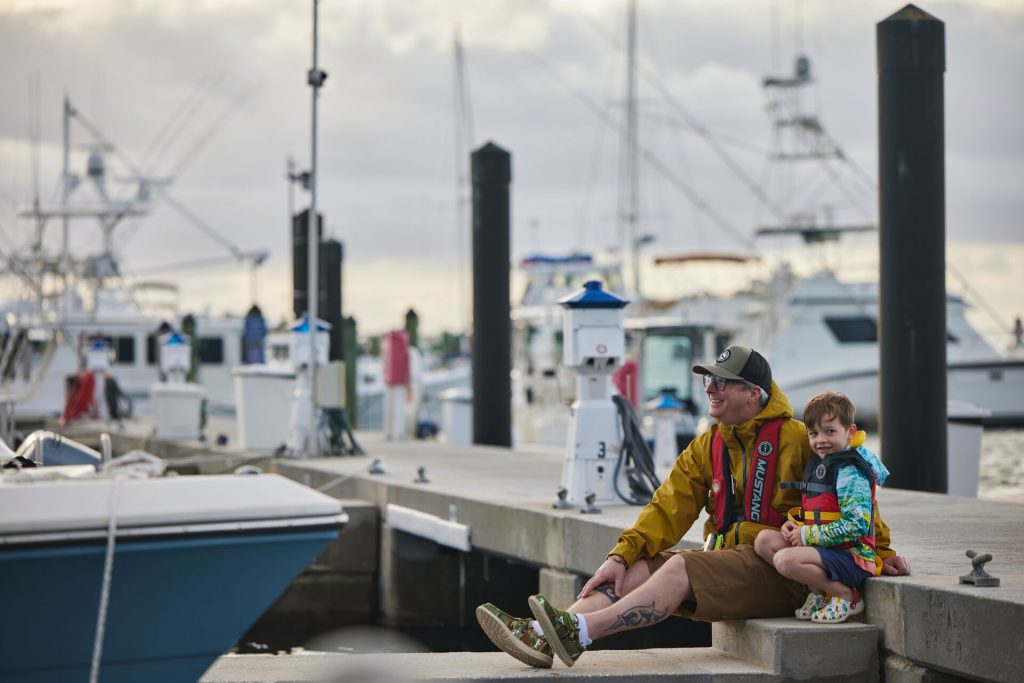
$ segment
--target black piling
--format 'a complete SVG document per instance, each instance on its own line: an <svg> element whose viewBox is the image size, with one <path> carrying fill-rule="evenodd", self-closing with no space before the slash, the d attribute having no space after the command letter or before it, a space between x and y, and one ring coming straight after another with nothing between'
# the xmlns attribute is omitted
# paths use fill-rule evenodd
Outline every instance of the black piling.
<svg viewBox="0 0 1024 683"><path fill-rule="evenodd" d="M294 215L292 222L292 239L293 311L296 318L302 317L309 309L308 294L308 233L309 209L306 209ZM321 240L324 220L322 214L318 214L317 234ZM322 294L318 299L318 304L323 304Z"/></svg>
<svg viewBox="0 0 1024 683"><path fill-rule="evenodd" d="M319 278L319 316L331 325L328 358L331 361L343 360L344 348L344 334L342 308L342 279L344 252L342 243L333 238L321 241L318 261L320 269Z"/></svg>
<svg viewBox="0 0 1024 683"><path fill-rule="evenodd" d="M419 323L418 315L414 309L410 308L405 315L405 324L404 328L408 336L410 346L420 348L419 331L418 333Z"/></svg>
<svg viewBox="0 0 1024 683"><path fill-rule="evenodd" d="M944 89L945 51L943 22L910 4L877 25L880 240L880 408L879 413L882 453L892 473L887 486L934 492L947 492L947 400L944 175Z"/></svg>
<svg viewBox="0 0 1024 683"><path fill-rule="evenodd" d="M511 377L510 266L510 204L511 154L492 143L488 143L471 154L472 187L473 320L472 366L473 386L473 423L474 443L511 447Z"/></svg>
<svg viewBox="0 0 1024 683"><path fill-rule="evenodd" d="M323 239L324 215L319 213L317 232L320 240L318 262L318 317L331 325L329 340L328 359L332 361L341 360L344 354L342 273L344 257L343 243L333 239ZM309 311L308 292L308 236L309 208L293 216L292 227L292 237L293 313L297 319Z"/></svg>
<svg viewBox="0 0 1024 683"><path fill-rule="evenodd" d="M353 429L357 429L359 425L359 419L357 393L357 359L359 351L357 338L357 324L354 317L344 317L342 325L343 331L343 359L346 365L345 382L346 411Z"/></svg>

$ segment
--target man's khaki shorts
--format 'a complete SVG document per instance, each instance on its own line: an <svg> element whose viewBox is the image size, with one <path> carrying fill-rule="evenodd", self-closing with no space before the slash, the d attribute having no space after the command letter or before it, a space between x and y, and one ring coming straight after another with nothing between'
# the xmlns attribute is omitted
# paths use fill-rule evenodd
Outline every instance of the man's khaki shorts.
<svg viewBox="0 0 1024 683"><path fill-rule="evenodd" d="M800 583L785 578L758 556L751 545L743 544L730 549L715 551L689 550L682 553L695 601L684 602L675 614L700 621L791 616L804 602L807 592ZM652 574L676 552L663 552L658 557L647 559Z"/></svg>

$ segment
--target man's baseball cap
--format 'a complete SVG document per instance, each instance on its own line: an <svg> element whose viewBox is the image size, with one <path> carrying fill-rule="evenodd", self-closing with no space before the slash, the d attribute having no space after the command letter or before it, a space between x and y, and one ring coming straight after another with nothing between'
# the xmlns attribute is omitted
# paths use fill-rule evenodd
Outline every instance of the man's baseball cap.
<svg viewBox="0 0 1024 683"><path fill-rule="evenodd" d="M727 379L749 382L760 387L767 393L771 392L772 376L770 367L766 359L759 353L747 347L733 344L723 351L717 358L715 363L704 365L694 365L692 371L697 374L718 376Z"/></svg>

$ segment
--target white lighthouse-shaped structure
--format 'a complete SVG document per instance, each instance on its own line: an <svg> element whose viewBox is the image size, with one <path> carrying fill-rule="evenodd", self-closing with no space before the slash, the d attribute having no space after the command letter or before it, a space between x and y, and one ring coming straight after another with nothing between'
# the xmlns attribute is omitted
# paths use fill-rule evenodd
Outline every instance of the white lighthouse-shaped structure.
<svg viewBox="0 0 1024 683"><path fill-rule="evenodd" d="M654 458L656 466L659 470L672 468L679 454L676 433L676 424L684 409L683 403L676 398L670 390L661 390L660 395L646 404L646 408L654 417L654 427L655 439Z"/></svg>
<svg viewBox="0 0 1024 683"><path fill-rule="evenodd" d="M167 381L154 383L151 388L151 395L153 402L157 436L162 439L192 440L200 437L202 402L206 392L199 386L185 382L192 358L191 342L188 336L173 330L161 339L159 358L161 372L166 376Z"/></svg>
<svg viewBox="0 0 1024 683"><path fill-rule="evenodd" d="M585 283L584 288L564 298L559 302L565 309L563 328L563 363L576 372L576 399L573 404L561 484L567 504L577 506L616 502L615 467L621 448L622 435L617 410L612 400L612 375L622 364L625 355L624 308L629 302L603 290L601 282L594 280Z"/></svg>
<svg viewBox="0 0 1024 683"><path fill-rule="evenodd" d="M303 454L319 454L319 445L317 435L311 432L313 422L309 410L316 410L309 397L314 390L307 369L312 359L311 352L315 352L315 361L318 368L327 364L331 324L319 318L311 326L310 317L307 313L290 325L290 352L296 374L296 387L294 391L287 446L289 453L295 457L299 457ZM310 349L309 334L315 334L314 343L316 349Z"/></svg>

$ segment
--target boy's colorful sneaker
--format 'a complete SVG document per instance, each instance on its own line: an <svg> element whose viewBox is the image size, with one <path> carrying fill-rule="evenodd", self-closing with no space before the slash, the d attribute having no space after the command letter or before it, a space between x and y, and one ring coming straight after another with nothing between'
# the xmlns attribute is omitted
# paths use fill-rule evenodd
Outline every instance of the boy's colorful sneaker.
<svg viewBox="0 0 1024 683"><path fill-rule="evenodd" d="M824 607L826 600L826 595L821 592L815 592L813 591L809 593L803 606L795 610L794 616L799 620L811 620L813 614Z"/></svg>
<svg viewBox="0 0 1024 683"><path fill-rule="evenodd" d="M553 661L553 651L544 638L537 634L531 626L529 619L512 617L489 602L476 608L476 614L479 624L493 644L503 651L525 664L540 668L551 668Z"/></svg>
<svg viewBox="0 0 1024 683"><path fill-rule="evenodd" d="M551 605L543 595L537 594L529 598L528 602L534 617L538 620L547 640L554 652L565 665L571 667L585 650L580 643L578 619L574 614L558 609Z"/></svg>
<svg viewBox="0 0 1024 683"><path fill-rule="evenodd" d="M822 608L810 616L813 623L833 624L845 622L850 617L861 613L864 609L864 602L857 589L853 589L853 599L849 601L832 595Z"/></svg>

